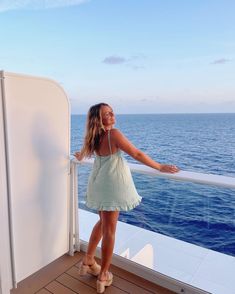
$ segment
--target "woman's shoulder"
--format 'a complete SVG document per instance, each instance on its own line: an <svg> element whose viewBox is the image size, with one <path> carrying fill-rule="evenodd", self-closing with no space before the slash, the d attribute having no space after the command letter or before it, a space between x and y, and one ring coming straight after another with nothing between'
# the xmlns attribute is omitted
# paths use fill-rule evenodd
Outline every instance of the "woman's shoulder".
<svg viewBox="0 0 235 294"><path fill-rule="evenodd" d="M112 128L110 131L110 133L112 136L113 137L119 136L123 134L122 133L119 129L115 128Z"/></svg>
<svg viewBox="0 0 235 294"><path fill-rule="evenodd" d="M111 129L110 133L111 135L111 139L115 142L117 143L124 140L125 139L125 135L118 129L116 128Z"/></svg>

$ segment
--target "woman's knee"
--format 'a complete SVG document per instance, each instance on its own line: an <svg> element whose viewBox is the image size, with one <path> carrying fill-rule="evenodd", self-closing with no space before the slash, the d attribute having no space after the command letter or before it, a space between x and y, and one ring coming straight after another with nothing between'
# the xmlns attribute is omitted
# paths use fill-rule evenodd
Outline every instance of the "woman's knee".
<svg viewBox="0 0 235 294"><path fill-rule="evenodd" d="M116 229L116 225L114 224L108 224L104 225L103 223L102 227L102 231L103 235L106 235L111 237L115 235Z"/></svg>
<svg viewBox="0 0 235 294"><path fill-rule="evenodd" d="M108 234L110 236L115 235L117 222L118 218L118 213L111 212L109 213L104 213L102 219L102 230L103 234Z"/></svg>

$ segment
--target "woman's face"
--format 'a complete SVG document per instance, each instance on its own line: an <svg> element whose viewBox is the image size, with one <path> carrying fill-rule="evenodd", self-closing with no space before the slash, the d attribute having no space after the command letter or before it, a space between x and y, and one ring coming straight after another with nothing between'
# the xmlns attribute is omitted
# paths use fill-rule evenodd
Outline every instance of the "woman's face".
<svg viewBox="0 0 235 294"><path fill-rule="evenodd" d="M108 128L115 124L115 116L113 111L111 107L109 106L102 106L101 109L102 122L105 127Z"/></svg>

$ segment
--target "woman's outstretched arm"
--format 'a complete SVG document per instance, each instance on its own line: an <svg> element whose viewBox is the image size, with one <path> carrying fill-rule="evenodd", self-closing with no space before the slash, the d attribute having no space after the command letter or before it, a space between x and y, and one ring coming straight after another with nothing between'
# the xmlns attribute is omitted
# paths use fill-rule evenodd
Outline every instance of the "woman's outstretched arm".
<svg viewBox="0 0 235 294"><path fill-rule="evenodd" d="M179 168L174 165L162 164L159 163L150 158L149 156L140 150L135 147L119 130L113 128L112 133L112 141L116 144L117 148L119 148L138 161L148 166L158 170L162 172L174 173L179 171Z"/></svg>

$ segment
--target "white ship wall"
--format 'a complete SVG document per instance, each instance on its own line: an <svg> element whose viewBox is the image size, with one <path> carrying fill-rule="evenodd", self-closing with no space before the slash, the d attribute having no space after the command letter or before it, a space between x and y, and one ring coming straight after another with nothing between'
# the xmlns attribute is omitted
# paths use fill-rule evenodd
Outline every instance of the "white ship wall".
<svg viewBox="0 0 235 294"><path fill-rule="evenodd" d="M2 150L5 143L6 149L6 175L9 185L2 201L9 202L8 208L10 216L10 230L12 249L11 254L13 266L13 272L15 284L67 252L69 248L69 220L68 216L69 194L70 117L70 107L66 96L62 88L56 82L46 79L1 72L3 89L1 98L5 111L1 112L1 124L4 119L6 138L2 138L3 129L1 132L1 159L5 156ZM1 182L1 192L4 191L4 186ZM5 168L1 160L1 169ZM8 222L5 218L5 228ZM1 177L2 182L5 177Z"/></svg>
<svg viewBox="0 0 235 294"><path fill-rule="evenodd" d="M10 247L10 242L8 214L8 202L7 191L6 160L4 132L3 108L2 91L2 84L0 78L0 294L9 293L9 289L13 288L12 277Z"/></svg>

